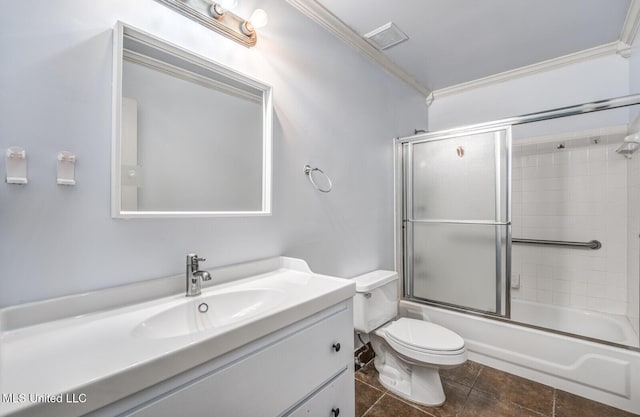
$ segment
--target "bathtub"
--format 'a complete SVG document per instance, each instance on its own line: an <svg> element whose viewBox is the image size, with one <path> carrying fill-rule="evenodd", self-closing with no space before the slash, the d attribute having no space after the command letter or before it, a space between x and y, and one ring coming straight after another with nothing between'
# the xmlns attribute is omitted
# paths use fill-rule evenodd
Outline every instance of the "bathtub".
<svg viewBox="0 0 640 417"><path fill-rule="evenodd" d="M401 300L399 313L403 316L427 320L440 324L460 334L465 340L471 360L545 384L634 413L640 414L640 352L544 331L507 322L416 303L411 301ZM536 314L532 306L522 304L514 308L523 307L519 313L523 314L529 309L528 313ZM590 315L584 319L589 320L594 317ZM547 318L541 313L539 319Z"/></svg>
<svg viewBox="0 0 640 417"><path fill-rule="evenodd" d="M551 305L528 301L513 299L511 305L511 317L513 321L580 335L587 337L624 345L638 347L638 337L626 317L571 308Z"/></svg>

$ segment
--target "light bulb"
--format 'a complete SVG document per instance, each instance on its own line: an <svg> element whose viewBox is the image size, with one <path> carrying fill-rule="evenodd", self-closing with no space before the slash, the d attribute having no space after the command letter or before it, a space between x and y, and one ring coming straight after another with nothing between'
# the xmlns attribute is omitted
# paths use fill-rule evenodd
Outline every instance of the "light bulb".
<svg viewBox="0 0 640 417"><path fill-rule="evenodd" d="M209 9L211 16L217 19L223 17L225 13L225 12L224 8L217 3L213 2Z"/></svg>
<svg viewBox="0 0 640 417"><path fill-rule="evenodd" d="M227 10L231 10L236 7L237 7L238 3L238 0L219 0L215 1L224 9Z"/></svg>
<svg viewBox="0 0 640 417"><path fill-rule="evenodd" d="M267 25L268 21L268 16L266 12L262 9L255 9L249 19L249 21L255 30L263 27Z"/></svg>

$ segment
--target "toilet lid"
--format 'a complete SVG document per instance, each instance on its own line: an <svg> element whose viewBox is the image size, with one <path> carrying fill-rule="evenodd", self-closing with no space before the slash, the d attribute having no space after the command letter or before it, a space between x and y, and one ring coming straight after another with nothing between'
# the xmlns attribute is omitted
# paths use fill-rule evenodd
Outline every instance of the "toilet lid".
<svg viewBox="0 0 640 417"><path fill-rule="evenodd" d="M387 336L397 343L416 350L439 351L453 351L462 349L464 346L464 340L459 335L452 331L434 323L408 318L400 318L385 328Z"/></svg>

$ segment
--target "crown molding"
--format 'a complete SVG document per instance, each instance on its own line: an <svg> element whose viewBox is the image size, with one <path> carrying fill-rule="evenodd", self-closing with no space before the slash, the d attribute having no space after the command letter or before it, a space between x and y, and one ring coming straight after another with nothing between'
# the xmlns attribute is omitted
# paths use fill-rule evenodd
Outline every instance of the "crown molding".
<svg viewBox="0 0 640 417"><path fill-rule="evenodd" d="M432 91L425 87L398 65L388 58L365 40L356 32L340 19L315 0L286 0L289 4L350 46L357 50L375 63L379 65L389 73L402 81L425 97L428 97Z"/></svg>
<svg viewBox="0 0 640 417"><path fill-rule="evenodd" d="M603 56L618 54L624 56L628 46L619 41L613 42L566 55L500 73L433 91L434 99L489 85L499 83L565 66Z"/></svg>
<svg viewBox="0 0 640 417"><path fill-rule="evenodd" d="M620 37L620 41L628 45L633 45L633 43L640 27L640 0L632 0L626 16L624 24L621 33Z"/></svg>
<svg viewBox="0 0 640 417"><path fill-rule="evenodd" d="M620 41L619 40L617 47L616 53L624 58L630 58L632 54L632 50L633 50L632 46L624 42Z"/></svg>

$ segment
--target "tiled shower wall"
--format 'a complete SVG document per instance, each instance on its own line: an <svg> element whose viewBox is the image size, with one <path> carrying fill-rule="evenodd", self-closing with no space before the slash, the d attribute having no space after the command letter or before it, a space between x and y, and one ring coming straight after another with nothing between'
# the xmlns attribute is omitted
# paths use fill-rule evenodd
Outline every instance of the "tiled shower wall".
<svg viewBox="0 0 640 417"><path fill-rule="evenodd" d="M632 158L628 160L628 187L629 192L628 205L628 259L627 263L628 267L628 310L627 315L637 334L640 334L640 300L640 208L640 153L637 152Z"/></svg>
<svg viewBox="0 0 640 417"><path fill-rule="evenodd" d="M627 159L615 152L622 142L627 126L577 134L515 140L513 150L512 207L513 237L550 240L582 241L599 240L603 246L598 250L513 244L512 283L520 282L520 289L512 288L512 297L544 303L623 315L628 313L627 262L628 219L627 190Z"/></svg>

